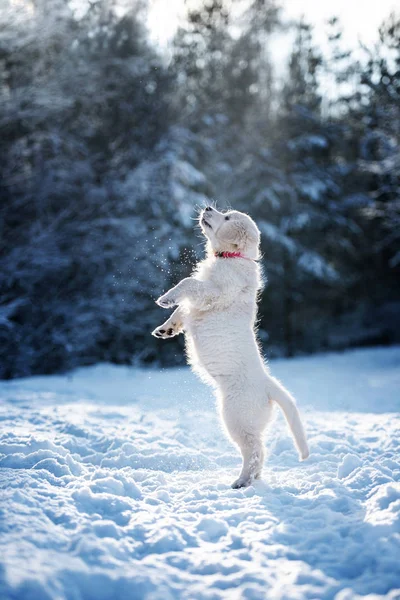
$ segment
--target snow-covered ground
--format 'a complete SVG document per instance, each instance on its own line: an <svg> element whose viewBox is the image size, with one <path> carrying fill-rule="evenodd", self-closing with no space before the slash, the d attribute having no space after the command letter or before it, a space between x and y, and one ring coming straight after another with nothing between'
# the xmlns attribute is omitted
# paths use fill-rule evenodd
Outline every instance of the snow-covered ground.
<svg viewBox="0 0 400 600"><path fill-rule="evenodd" d="M354 351L271 363L272 370L296 396L309 432L311 458L300 464L281 415L272 426L266 443L269 449L263 480L243 491L229 488L240 467L239 453L225 437L219 425L211 392L186 369L148 371L105 365L79 370L68 376L40 377L0 383L0 484L0 599L5 600L130 600L215 599L290 600L311 599L400 598L400 347Z"/></svg>

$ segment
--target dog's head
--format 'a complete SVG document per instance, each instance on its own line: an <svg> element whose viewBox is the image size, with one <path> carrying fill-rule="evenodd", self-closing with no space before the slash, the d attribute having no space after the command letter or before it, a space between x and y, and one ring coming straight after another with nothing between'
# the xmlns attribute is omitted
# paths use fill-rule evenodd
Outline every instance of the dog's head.
<svg viewBox="0 0 400 600"><path fill-rule="evenodd" d="M257 259L259 256L259 251L260 233L254 221L247 215L238 211L230 211L223 213L208 205L200 214L200 223L203 233L207 238L212 252L239 251L248 258Z"/></svg>

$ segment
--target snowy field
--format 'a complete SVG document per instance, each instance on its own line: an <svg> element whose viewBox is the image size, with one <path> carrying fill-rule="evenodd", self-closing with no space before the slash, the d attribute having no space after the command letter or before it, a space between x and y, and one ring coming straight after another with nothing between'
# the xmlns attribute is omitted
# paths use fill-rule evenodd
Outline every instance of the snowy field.
<svg viewBox="0 0 400 600"><path fill-rule="evenodd" d="M79 370L68 376L39 377L0 383L1 412L0 461L0 600L120 600L227 599L272 600L387 598L400 599L400 347L354 351L271 363L271 369L297 397L309 433L311 458L300 464L281 415L273 423L266 443L269 449L263 480L242 491L229 488L240 467L239 454L220 429L211 392L186 369L148 371L105 365Z"/></svg>

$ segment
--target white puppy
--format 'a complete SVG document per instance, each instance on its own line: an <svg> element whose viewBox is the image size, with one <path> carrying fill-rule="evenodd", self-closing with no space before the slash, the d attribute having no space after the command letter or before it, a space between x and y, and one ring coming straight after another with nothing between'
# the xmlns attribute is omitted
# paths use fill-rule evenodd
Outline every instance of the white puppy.
<svg viewBox="0 0 400 600"><path fill-rule="evenodd" d="M291 430L301 459L306 459L309 455L306 437L294 400L287 390L272 376L260 353L255 333L255 327L257 294L261 287L260 269L258 264L260 233L254 222L248 215L235 211L222 213L208 206L199 217L202 230L207 239L207 258L198 265L191 277L184 279L157 300L157 304L164 308L179 306L165 323L153 331L154 336L166 339L185 331L188 357L193 369L206 381L214 386L219 402L222 419L230 438L239 446L243 459L243 466L239 477L232 485L233 489L247 486L261 475L264 456L262 435L272 413L273 400L281 407Z"/></svg>

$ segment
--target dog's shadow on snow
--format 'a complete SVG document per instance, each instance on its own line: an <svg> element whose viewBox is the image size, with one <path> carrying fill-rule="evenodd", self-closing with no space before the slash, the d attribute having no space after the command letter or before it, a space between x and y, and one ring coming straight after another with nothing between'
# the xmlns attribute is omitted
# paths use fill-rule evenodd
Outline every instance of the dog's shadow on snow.
<svg viewBox="0 0 400 600"><path fill-rule="evenodd" d="M398 569L394 568L395 541L389 542L387 538L390 528L387 524L375 525L366 521L366 511L358 489L351 489L339 478L324 476L320 483L305 493L300 493L297 486L272 487L268 482L269 475L266 471L263 479L243 490L235 491L247 507L250 519L255 525L250 527L254 533L254 545L262 543L264 556L268 559L269 549L273 560L280 556L284 559L305 562L311 569L301 568L301 584L323 582L327 576L337 581L337 590L330 590L329 598L346 586L359 594L377 593L385 594L393 587L398 587L400 580ZM390 564L389 576L385 577L385 564ZM246 512L242 511L241 519L246 520ZM259 536L265 530L265 536ZM253 546L250 540L249 549Z"/></svg>

